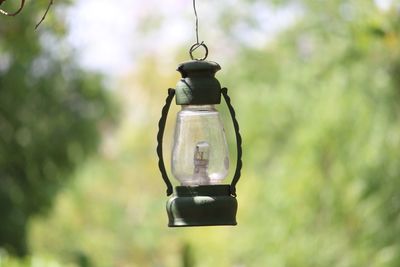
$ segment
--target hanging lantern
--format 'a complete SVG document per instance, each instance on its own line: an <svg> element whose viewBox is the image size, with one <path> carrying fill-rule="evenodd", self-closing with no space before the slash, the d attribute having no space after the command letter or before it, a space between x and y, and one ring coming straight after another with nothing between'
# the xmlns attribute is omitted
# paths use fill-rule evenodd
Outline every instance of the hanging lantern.
<svg viewBox="0 0 400 267"><path fill-rule="evenodd" d="M181 185L175 187L175 193L167 202L167 210L170 227L189 226L230 225L236 225L237 200L235 187L240 177L240 172L242 164L241 157L241 138L237 121L226 88L221 88L219 81L215 77L215 73L222 68L216 63L211 61L204 61L205 57L200 60L193 60L180 64L177 69L183 77L177 84L175 89L169 89L166 101L159 124L157 153L159 158L159 168L167 187L167 195L170 196L173 192L172 185L168 177L164 166L162 144L164 130L168 111L173 98L176 94L176 104L181 106L181 110L177 114L171 159L171 165L172 173ZM221 95L224 97L232 118L235 131L237 146L237 163L235 173L231 184L224 184L223 180L228 175L229 161L229 153L224 128L218 111L216 107L221 101ZM205 44L196 44L202 46L207 50Z"/></svg>
<svg viewBox="0 0 400 267"><path fill-rule="evenodd" d="M167 196L173 195L173 188L166 171L163 158L163 137L168 111L175 94L176 96L176 104L182 107L181 111L177 114L171 159L171 167L173 175L181 184L175 187L175 193L167 202L167 211L169 220L168 227L226 225L236 225L237 202L236 197L236 185L239 179L242 165L241 157L242 153L239 126L227 92L227 88L222 88L215 75L221 68L216 62L206 61L208 54L208 49L204 42L199 42L198 21L195 0L193 0L193 7L196 20L196 43L190 47L189 53L192 60L179 65L177 69L181 74L182 78L178 82L175 89L168 89L168 96L164 105L159 123L157 154L159 158L159 168L163 179L167 187ZM237 146L237 162L234 176L230 184L223 184L223 180L227 176L229 167L229 153L224 128L218 111L216 107L221 101L221 94L224 98L233 121ZM193 52L200 47L204 48L205 54L203 58L197 59L193 56Z"/></svg>

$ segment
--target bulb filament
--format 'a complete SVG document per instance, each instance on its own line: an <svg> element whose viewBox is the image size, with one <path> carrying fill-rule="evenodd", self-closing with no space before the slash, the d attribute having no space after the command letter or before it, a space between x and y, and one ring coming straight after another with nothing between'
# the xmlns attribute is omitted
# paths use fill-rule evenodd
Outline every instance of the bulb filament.
<svg viewBox="0 0 400 267"><path fill-rule="evenodd" d="M209 143L205 142L206 141L201 141L196 144L194 155L194 180L200 185L208 184L210 183L210 179L208 175L209 153Z"/></svg>

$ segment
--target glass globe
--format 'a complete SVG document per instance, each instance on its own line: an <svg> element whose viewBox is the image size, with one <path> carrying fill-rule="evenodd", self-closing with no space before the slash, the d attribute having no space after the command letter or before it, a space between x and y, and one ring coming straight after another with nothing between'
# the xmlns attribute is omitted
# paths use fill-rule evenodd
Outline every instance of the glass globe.
<svg viewBox="0 0 400 267"><path fill-rule="evenodd" d="M181 185L188 186L205 185L220 184L223 179L227 176L229 165L229 153L224 130L219 113L213 105L183 105L181 110L177 115L176 125L173 143L173 147L171 161L173 175L180 181Z"/></svg>

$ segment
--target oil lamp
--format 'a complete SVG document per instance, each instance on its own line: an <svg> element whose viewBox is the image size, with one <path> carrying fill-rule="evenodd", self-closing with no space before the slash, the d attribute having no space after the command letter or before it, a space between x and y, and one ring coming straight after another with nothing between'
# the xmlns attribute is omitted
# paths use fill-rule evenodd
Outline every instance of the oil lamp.
<svg viewBox="0 0 400 267"><path fill-rule="evenodd" d="M196 59L180 64L177 69L182 77L178 82L175 89L169 89L165 105L162 110L162 114L159 123L157 154L159 158L159 168L167 188L167 196L172 195L167 202L167 210L169 221L168 226L172 227L191 226L236 225L236 215L237 209L236 190L235 186L239 179L242 165L241 156L241 139L238 123L226 89L221 87L220 83L215 77L215 73L222 68L216 62ZM169 179L164 165L162 144L165 125L168 111L174 96L176 96L176 104L181 106L181 110L177 114L171 159L172 174L181 184L175 187L175 193ZM223 183L224 178L228 175L229 161L229 153L224 128L216 105L221 103L221 95L223 96L228 107L234 125L237 147L237 162L234 176L230 184ZM207 47L201 43L196 46L203 46L207 52Z"/></svg>
<svg viewBox="0 0 400 267"><path fill-rule="evenodd" d="M236 197L236 185L239 179L242 165L241 137L239 131L239 126L227 92L227 88L222 88L215 75L221 68L216 62L206 61L208 54L208 49L204 42L199 42L198 25L198 19L195 0L193 0L193 7L196 20L196 43L191 46L189 52L192 60L180 64L177 69L182 77L178 82L175 89L169 89L165 104L162 110L157 137L157 153L159 160L158 165L163 179L167 187L167 196L171 196L167 202L167 210L169 221L168 226L174 227L223 225L236 225L237 202ZM176 105L181 105L181 111L177 114L171 159L171 167L173 175L181 184L175 187L175 192L173 196L173 188L166 171L163 158L163 135L169 107L176 94ZM224 184L223 180L227 176L229 167L229 153L224 128L218 111L216 107L221 101L222 94L228 107L234 125L237 148L237 155L236 168L231 184ZM204 57L197 59L193 56L193 52L201 46L205 51Z"/></svg>

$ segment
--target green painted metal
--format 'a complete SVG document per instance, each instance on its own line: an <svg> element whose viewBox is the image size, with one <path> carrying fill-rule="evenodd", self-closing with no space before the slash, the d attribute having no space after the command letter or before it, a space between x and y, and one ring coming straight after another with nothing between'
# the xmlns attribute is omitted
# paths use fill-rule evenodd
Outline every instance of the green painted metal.
<svg viewBox="0 0 400 267"><path fill-rule="evenodd" d="M181 73L182 77L176 86L176 105L203 105L220 104L221 100L221 86L219 82L215 77L216 72L221 69L220 65L218 63L210 61L192 60L183 63L178 66L177 70Z"/></svg>
<svg viewBox="0 0 400 267"><path fill-rule="evenodd" d="M210 226L223 225L237 225L236 216L238 204L236 198L230 194L230 185L202 185L200 186L177 186L175 189L176 194L167 201L167 211L169 220L168 227Z"/></svg>
<svg viewBox="0 0 400 267"><path fill-rule="evenodd" d="M224 97L225 100L231 115L235 131L236 140L237 148L237 162L235 172L233 179L231 183L231 187L230 191L231 195L236 196L236 185L239 180L241 175L242 163L242 140L239 129L239 126L233 106L232 106L230 97L228 95L228 89L226 88L222 88L221 92Z"/></svg>
<svg viewBox="0 0 400 267"><path fill-rule="evenodd" d="M159 130L158 129L157 140L157 146L156 150L158 157L158 165L163 179L167 187L166 194L167 192L167 196L170 196L173 192L173 187L169 179L165 168L163 156L163 138L165 126L169 109L173 98L175 94L175 90L171 88L169 89L168 90L168 96L165 103L164 107L162 108L161 117L158 124Z"/></svg>

